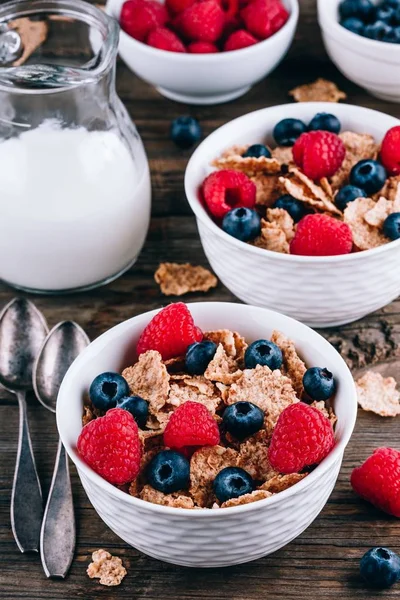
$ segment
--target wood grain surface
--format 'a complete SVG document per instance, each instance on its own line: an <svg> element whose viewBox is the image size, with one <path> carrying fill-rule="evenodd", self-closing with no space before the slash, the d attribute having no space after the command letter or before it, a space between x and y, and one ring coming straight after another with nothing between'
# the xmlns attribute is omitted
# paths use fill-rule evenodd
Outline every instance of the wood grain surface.
<svg viewBox="0 0 400 600"><path fill-rule="evenodd" d="M382 544L400 552L400 522L379 512L357 498L349 488L350 471L375 448L381 445L399 445L400 419L386 419L360 412L355 432L347 450L338 483L328 503L318 518L299 538L273 555L249 564L228 569L198 570L177 567L158 562L141 554L121 541L105 526L89 503L73 468L72 473L78 532L76 555L69 575L65 581L50 581L44 576L38 555L23 555L18 551L11 532L9 517L10 498L17 442L18 411L15 398L0 391L0 596L1 600L18 599L70 600L74 598L152 600L221 600L328 599L400 598L400 584L383 594L366 590L358 576L359 559L369 547ZM196 264L207 264L183 190L183 175L190 152L178 151L168 138L169 122L178 115L189 113L198 118L206 135L225 122L256 109L289 101L287 92L296 85L324 76L336 82L348 95L348 102L377 109L400 117L400 106L379 101L345 79L329 62L322 45L316 19L315 0L300 0L301 16L296 40L286 59L272 75L252 89L246 96L230 104L206 107L186 107L164 99L148 85L138 80L121 62L118 66L118 91L137 126L147 149L152 173L153 193L153 217L146 245L136 266L128 273L111 285L88 293L56 297L40 296L33 298L52 326L62 319L74 319L83 326L92 339L127 318L166 303L153 280L153 274L160 261L190 261ZM372 364L380 372L400 377L400 300L357 323L322 332L341 352L355 373ZM29 404L31 431L40 475L46 495L48 490L56 451L57 435L54 417L31 396ZM89 580L85 572L92 552L101 547L122 557L129 573L120 588L104 588L95 580ZM190 301L217 300L235 302L235 298L221 284L208 295L192 294ZM15 295L14 290L0 285L0 309Z"/></svg>

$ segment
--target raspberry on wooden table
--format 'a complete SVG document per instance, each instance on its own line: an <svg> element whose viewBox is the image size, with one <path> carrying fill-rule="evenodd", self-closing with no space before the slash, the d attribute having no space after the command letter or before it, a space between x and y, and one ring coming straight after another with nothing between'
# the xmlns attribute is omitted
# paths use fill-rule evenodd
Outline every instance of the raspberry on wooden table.
<svg viewBox="0 0 400 600"><path fill-rule="evenodd" d="M288 21L289 13L279 0L253 0L241 11L241 15L248 31L258 38L262 39L266 39L270 37L280 29Z"/></svg>
<svg viewBox="0 0 400 600"><path fill-rule="evenodd" d="M386 134L382 142L380 156L382 163L390 175L400 175L400 126L397 126L390 129Z"/></svg>
<svg viewBox="0 0 400 600"><path fill-rule="evenodd" d="M214 42L221 36L225 22L225 14L221 6L217 0L206 0L194 4L185 9L181 16L179 24L185 36L192 41L199 41Z"/></svg>
<svg viewBox="0 0 400 600"><path fill-rule="evenodd" d="M310 214L302 218L298 224L295 235L290 245L290 254L309 256L331 256L351 253L353 245L352 232L347 224L328 215L322 214Z"/></svg>
<svg viewBox="0 0 400 600"><path fill-rule="evenodd" d="M241 29L232 33L228 38L224 46L224 51L232 51L237 50L251 46L260 42L254 36L245 30Z"/></svg>
<svg viewBox="0 0 400 600"><path fill-rule="evenodd" d="M351 475L351 485L356 493L382 511L400 518L400 452L391 448L378 448L374 452L361 466L354 469Z"/></svg>
<svg viewBox="0 0 400 600"><path fill-rule="evenodd" d="M187 349L190 344L201 341L203 337L201 330L195 326L193 318L189 310L185 304L181 302L169 305L157 313L145 328L140 337L137 346L137 354L139 355L149 350L154 350L159 352L164 360L175 357L185 355Z"/></svg>
<svg viewBox="0 0 400 600"><path fill-rule="evenodd" d="M123 30L137 40L144 42L151 31L156 28L161 27L168 21L168 15L165 6L156 0L127 0L122 7L120 18L120 23Z"/></svg>
<svg viewBox="0 0 400 600"><path fill-rule="evenodd" d="M151 31L147 39L147 44L152 47L167 51L174 52L183 53L187 51L184 45L175 33L167 28L161 27Z"/></svg>
<svg viewBox="0 0 400 600"><path fill-rule="evenodd" d="M310 131L301 135L296 141L293 147L293 155L295 163L304 173L308 177L313 180L318 180L327 177L332 177L340 168L344 160L346 153L346 149L343 142L339 136L329 131Z"/></svg>
<svg viewBox="0 0 400 600"><path fill-rule="evenodd" d="M331 422L324 415L321 411L302 402L298 402L289 406L281 413L273 433L268 453L271 466L282 474L298 473L306 467L318 464L329 454L335 443L334 434Z"/></svg>
<svg viewBox="0 0 400 600"><path fill-rule="evenodd" d="M135 479L139 472L142 452L142 447L138 432L138 427L132 415L126 410L116 408L108 411L105 416L90 421L82 430L78 439L77 446L78 451L87 464L97 473L109 482L116 485L123 485Z"/></svg>
<svg viewBox="0 0 400 600"><path fill-rule="evenodd" d="M256 186L247 175L238 171L228 169L217 171L212 173L204 180L202 188L204 199L211 214L217 218L223 218L231 209L240 207L251 208L255 207L256 195Z"/></svg>
<svg viewBox="0 0 400 600"><path fill-rule="evenodd" d="M220 438L218 426L212 415L204 405L197 402L187 401L176 409L171 416L164 432L164 442L167 447L175 449L180 449L190 447L197 447L218 445Z"/></svg>

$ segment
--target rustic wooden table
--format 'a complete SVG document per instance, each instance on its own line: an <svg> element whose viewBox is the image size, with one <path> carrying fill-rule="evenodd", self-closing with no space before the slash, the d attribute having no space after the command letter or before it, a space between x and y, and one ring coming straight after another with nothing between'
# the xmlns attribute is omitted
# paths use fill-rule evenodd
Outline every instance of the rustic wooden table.
<svg viewBox="0 0 400 600"><path fill-rule="evenodd" d="M76 555L69 575L65 581L48 581L42 571L38 555L21 555L16 546L10 529L9 508L17 441L18 410L15 398L2 392L0 396L0 599L25 599L122 598L154 600L159 598L175 600L215 599L250 600L261 598L326 599L339 596L344 600L356 598L400 598L400 585L382 594L366 590L358 578L359 557L371 546L384 545L400 551L400 523L359 500L350 490L349 477L352 468L378 446L399 444L400 422L360 412L355 432L346 453L338 483L328 503L316 521L296 540L273 555L249 564L228 569L194 570L161 563L141 554L121 541L105 526L89 503L73 468L72 473L78 532ZM74 319L84 327L92 339L127 318L166 303L153 280L153 274L160 261L190 261L196 264L207 264L183 190L183 174L190 153L179 151L168 138L170 120L186 112L199 118L206 135L225 122L258 108L288 102L287 92L296 85L324 76L333 80L348 94L348 102L377 109L400 117L400 106L379 101L344 79L330 63L323 49L316 20L315 0L301 0L301 16L298 34L288 57L270 77L256 86L244 97L230 104L210 107L185 107L165 99L148 85L140 81L122 64L118 65L118 91L134 120L144 141L150 161L154 193L152 222L146 245L136 266L120 279L104 288L78 295L33 298L52 326L62 319ZM400 377L400 300L359 322L340 328L322 332L339 350L355 372L369 365L384 373ZM29 417L39 472L46 494L49 486L56 451L57 435L54 417L32 397L29 404ZM128 575L120 588L103 588L94 580L89 580L85 572L92 552L101 546L122 557L128 569ZM192 301L214 300L237 301L221 284L208 295L192 295ZM12 289L0 285L0 309L16 294Z"/></svg>

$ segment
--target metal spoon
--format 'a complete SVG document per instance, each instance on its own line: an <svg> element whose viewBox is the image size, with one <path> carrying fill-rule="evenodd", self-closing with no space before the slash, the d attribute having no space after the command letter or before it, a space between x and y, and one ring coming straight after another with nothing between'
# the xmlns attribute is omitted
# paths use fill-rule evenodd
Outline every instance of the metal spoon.
<svg viewBox="0 0 400 600"><path fill-rule="evenodd" d="M49 494L45 510L40 537L40 545L42 565L47 577L65 577L73 559L75 544L75 523L72 493L69 472L68 457L60 440ZM50 332L44 342L33 368L33 385L37 398L45 408L55 413L58 392L63 379L72 362L89 343L89 339L81 327L72 321L66 321L58 324Z"/></svg>
<svg viewBox="0 0 400 600"><path fill-rule="evenodd" d="M19 432L17 458L13 484L11 503L11 524L15 540L21 552L32 551L38 551L43 509L42 493L34 459L27 417L26 392L32 388L32 369L34 361L48 332L48 328L44 317L31 301L21 298L16 298L9 303L0 314L0 382L7 390L17 394L19 406Z"/></svg>

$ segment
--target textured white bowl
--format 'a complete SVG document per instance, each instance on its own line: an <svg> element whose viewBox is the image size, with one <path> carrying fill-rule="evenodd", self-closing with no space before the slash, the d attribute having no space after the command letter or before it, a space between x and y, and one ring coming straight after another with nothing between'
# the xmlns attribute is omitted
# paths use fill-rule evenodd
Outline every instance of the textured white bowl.
<svg viewBox="0 0 400 600"><path fill-rule="evenodd" d="M78 357L68 372L61 387L57 404L57 424L62 441L78 472L89 499L100 516L117 535L137 549L160 560L186 566L207 567L228 566L253 560L275 551L295 538L314 520L325 504L336 482L345 449L354 428L357 406L354 382L350 372L340 355L325 339L305 326L283 315L255 307L224 303L199 303L188 305L196 322L202 329L230 328L239 331L249 340L270 336L273 329L277 328L292 338L308 365L326 366L335 374L338 384L334 405L338 420L336 431L337 444L325 460L306 478L291 488L268 499L242 506L217 510L194 510L171 508L152 504L130 496L105 481L82 461L76 450L76 442L82 427L81 422L83 398L95 376L104 371L121 369L134 361L134 351L140 334L156 311L143 314L120 324L98 338Z"/></svg>
<svg viewBox="0 0 400 600"><path fill-rule="evenodd" d="M371 40L350 32L339 24L338 6L342 0L318 0L318 17L326 50L334 63L347 78L362 87L375 96L391 102L400 102L400 45Z"/></svg>
<svg viewBox="0 0 400 600"><path fill-rule="evenodd" d="M376 249L343 256L325 257L313 257L286 255L261 249L239 241L225 233L209 216L200 198L200 187L207 174L211 171L210 162L224 150L235 144L272 142L271 133L275 124L282 119L288 117L299 118L307 122L318 112L333 112L342 122L342 130L351 129L357 132L369 132L379 141L390 127L400 124L398 120L388 115L356 106L322 103L301 103L272 107L251 113L230 122L213 133L195 151L187 167L185 178L185 187L187 198L195 214L203 248L214 271L229 290L244 302L282 312L314 327L327 327L354 321L387 304L400 294L400 240L385 245Z"/></svg>
<svg viewBox="0 0 400 600"><path fill-rule="evenodd" d="M232 52L198 55L168 52L151 47L134 39L122 30L120 34L119 52L126 65L141 78L156 87L161 94L176 101L192 104L216 104L232 100L246 93L250 87L270 73L284 57L293 39L299 15L298 0L282 0L291 14L283 28L270 38L251 47ZM120 12L124 0L108 0L106 10L110 15L119 20Z"/></svg>

